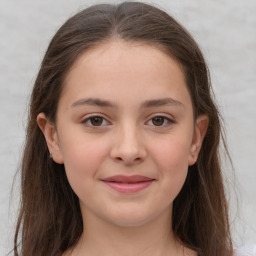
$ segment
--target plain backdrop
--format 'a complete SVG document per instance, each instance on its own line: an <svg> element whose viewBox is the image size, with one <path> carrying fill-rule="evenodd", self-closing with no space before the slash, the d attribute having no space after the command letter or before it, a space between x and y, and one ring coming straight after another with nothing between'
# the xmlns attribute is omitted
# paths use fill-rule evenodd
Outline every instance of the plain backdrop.
<svg viewBox="0 0 256 256"><path fill-rule="evenodd" d="M256 243L256 168L254 162L256 158L256 17L256 0L163 0L161 1L146 1L162 8L171 14L189 30L199 44L210 67L213 87L217 98L220 109L224 117L228 143L234 164L235 176L229 164L226 165L225 175L230 193L232 229L235 245L239 246L243 244ZM15 186L11 198L11 189L14 176L19 164L25 132L29 95L41 61L50 40L60 25L69 17L84 7L104 1L52 0L0 0L0 131L0 162L1 166L0 185L0 255L5 255L11 248L19 195L18 181ZM239 204L237 208L235 194L238 194Z"/></svg>

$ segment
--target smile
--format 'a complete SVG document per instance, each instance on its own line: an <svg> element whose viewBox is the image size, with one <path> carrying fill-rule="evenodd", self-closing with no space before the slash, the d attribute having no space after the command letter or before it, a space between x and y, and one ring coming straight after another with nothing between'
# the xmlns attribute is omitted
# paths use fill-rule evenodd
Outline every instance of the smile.
<svg viewBox="0 0 256 256"><path fill-rule="evenodd" d="M145 176L136 175L130 176L116 175L118 176L113 176L102 180L106 185L115 190L121 193L135 193L140 191L146 188L152 184L152 183L156 180Z"/></svg>

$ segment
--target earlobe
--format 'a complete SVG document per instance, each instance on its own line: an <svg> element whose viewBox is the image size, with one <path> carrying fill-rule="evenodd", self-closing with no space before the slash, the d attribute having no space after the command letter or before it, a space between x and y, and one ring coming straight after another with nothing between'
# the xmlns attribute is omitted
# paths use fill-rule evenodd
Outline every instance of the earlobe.
<svg viewBox="0 0 256 256"><path fill-rule="evenodd" d="M63 159L59 141L57 132L56 128L54 124L48 120L44 113L40 113L37 117L37 122L40 129L44 135L49 151L49 155L56 163L63 164Z"/></svg>
<svg viewBox="0 0 256 256"><path fill-rule="evenodd" d="M189 160L188 165L190 166L196 163L205 135L207 131L209 120L208 116L206 115L200 115L196 120L194 130L193 138L190 150Z"/></svg>

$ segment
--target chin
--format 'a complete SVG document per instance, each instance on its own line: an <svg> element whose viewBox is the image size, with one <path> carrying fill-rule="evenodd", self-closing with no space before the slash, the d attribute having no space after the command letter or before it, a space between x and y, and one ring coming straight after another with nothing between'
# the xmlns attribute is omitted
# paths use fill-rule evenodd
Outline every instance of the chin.
<svg viewBox="0 0 256 256"><path fill-rule="evenodd" d="M131 219L125 218L127 219L112 220L112 223L116 226L126 228L139 227L144 225L148 223L150 221L145 219L141 219L129 218Z"/></svg>
<svg viewBox="0 0 256 256"><path fill-rule="evenodd" d="M145 212L141 212L137 210L130 210L129 212L125 211L126 212L120 212L120 211L116 214L115 214L110 217L109 215L108 221L112 223L117 226L122 227L137 227L142 226L152 221L157 218L157 216L153 216L150 214Z"/></svg>

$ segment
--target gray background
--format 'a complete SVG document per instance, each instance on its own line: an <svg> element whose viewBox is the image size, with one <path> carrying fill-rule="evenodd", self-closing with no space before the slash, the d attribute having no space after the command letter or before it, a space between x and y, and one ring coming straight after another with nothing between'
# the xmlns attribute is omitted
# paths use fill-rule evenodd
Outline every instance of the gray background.
<svg viewBox="0 0 256 256"><path fill-rule="evenodd" d="M256 158L256 44L256 0L170 0L157 1L157 4L178 19L193 35L201 47L209 64L211 72L213 85L220 109L224 116L228 143L234 164L235 175L232 171L230 165L226 164L225 178L229 184L228 188L230 192L232 229L235 245L240 246L241 244L256 243L256 168L253 163ZM50 39L58 28L66 19L85 6L96 3L96 1L62 0L49 1L29 0L0 0L0 116L0 161L1 165L0 188L0 255L4 255L11 247L19 192L18 185L15 185L12 197L10 197L13 178L19 163L25 133L27 104L32 86L42 58ZM237 208L235 190L240 202Z"/></svg>

